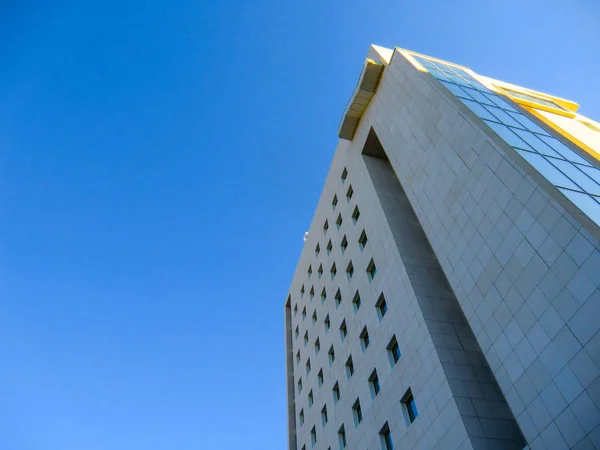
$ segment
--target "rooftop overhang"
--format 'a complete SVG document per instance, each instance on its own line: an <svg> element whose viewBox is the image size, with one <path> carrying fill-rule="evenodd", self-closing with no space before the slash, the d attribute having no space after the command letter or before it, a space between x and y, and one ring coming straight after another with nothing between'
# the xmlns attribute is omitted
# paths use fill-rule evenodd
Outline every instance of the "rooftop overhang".
<svg viewBox="0 0 600 450"><path fill-rule="evenodd" d="M368 58L365 59L358 83L344 112L340 126L339 125L338 135L341 139L352 140L361 119L376 91L384 69L384 65Z"/></svg>

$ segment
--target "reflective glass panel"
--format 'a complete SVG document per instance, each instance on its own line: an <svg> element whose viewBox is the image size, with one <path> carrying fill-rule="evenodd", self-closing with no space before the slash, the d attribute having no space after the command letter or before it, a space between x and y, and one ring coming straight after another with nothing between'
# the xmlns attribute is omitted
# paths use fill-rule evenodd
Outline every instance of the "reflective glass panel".
<svg viewBox="0 0 600 450"><path fill-rule="evenodd" d="M547 161L544 157L538 154L524 151L517 149L518 153L522 156L535 168L549 181L555 185L577 190L581 189L576 185L565 175L554 166Z"/></svg>
<svg viewBox="0 0 600 450"><path fill-rule="evenodd" d="M600 186L593 180L580 170L573 164L567 161L559 160L553 158L549 160L572 180L581 187L584 192L596 195L600 195Z"/></svg>
<svg viewBox="0 0 600 450"><path fill-rule="evenodd" d="M540 136L540 138L562 155L566 159L573 162L590 166L592 165L589 162L569 148L556 138L547 136Z"/></svg>
<svg viewBox="0 0 600 450"><path fill-rule="evenodd" d="M454 95L465 98L472 99L472 97L466 93L467 92L460 87L455 84L447 82L441 81L447 89L451 91Z"/></svg>
<svg viewBox="0 0 600 450"><path fill-rule="evenodd" d="M558 189L565 195L591 219L597 224L600 225L600 204L595 199L588 195L582 193L560 188Z"/></svg>
<svg viewBox="0 0 600 450"><path fill-rule="evenodd" d="M531 150L531 147L527 144L506 126L495 122L488 121L484 121L503 139L510 145L514 147L522 148L527 150Z"/></svg>

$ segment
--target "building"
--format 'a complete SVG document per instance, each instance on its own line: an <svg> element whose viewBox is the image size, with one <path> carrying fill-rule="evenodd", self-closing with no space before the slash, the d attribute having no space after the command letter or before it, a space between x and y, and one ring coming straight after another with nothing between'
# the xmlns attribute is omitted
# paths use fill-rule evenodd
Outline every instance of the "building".
<svg viewBox="0 0 600 450"><path fill-rule="evenodd" d="M391 50L372 45L340 126L338 146L285 303L290 450L491 449L600 449L600 140L600 124L577 113L577 103L478 75L468 68L398 48Z"/></svg>

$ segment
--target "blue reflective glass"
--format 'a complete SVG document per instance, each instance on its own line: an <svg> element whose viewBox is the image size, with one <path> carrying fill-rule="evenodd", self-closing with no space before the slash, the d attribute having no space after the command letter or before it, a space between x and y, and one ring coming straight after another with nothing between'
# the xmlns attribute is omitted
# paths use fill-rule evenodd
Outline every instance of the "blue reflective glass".
<svg viewBox="0 0 600 450"><path fill-rule="evenodd" d="M533 133L524 130L518 129L512 129L517 134L531 146L535 150L540 153L559 158L563 158L560 154L555 151L543 141L539 137Z"/></svg>
<svg viewBox="0 0 600 450"><path fill-rule="evenodd" d="M539 137L564 157L565 159L581 164L592 166L592 164L579 155L556 138L547 136L541 136Z"/></svg>
<svg viewBox="0 0 600 450"><path fill-rule="evenodd" d="M591 178L597 183L600 183L600 171L596 168L594 168L586 166L579 166L578 164L578 168L583 171Z"/></svg>
<svg viewBox="0 0 600 450"><path fill-rule="evenodd" d="M600 195L600 185L589 177L573 164L567 161L554 159L549 160L572 180L581 187L583 191L589 193L589 194Z"/></svg>
<svg viewBox="0 0 600 450"><path fill-rule="evenodd" d="M486 124L487 124L506 142L511 146L526 149L531 151L531 147L527 144L506 126L498 123L485 120Z"/></svg>
<svg viewBox="0 0 600 450"><path fill-rule="evenodd" d="M489 92L488 88L485 87L485 86L478 82L474 80L470 79L468 79L468 81L471 86L472 87L480 91L487 92Z"/></svg>
<svg viewBox="0 0 600 450"><path fill-rule="evenodd" d="M436 69L432 68L428 68L429 73L433 75L435 78L443 80L447 80L448 78L445 74L441 72Z"/></svg>
<svg viewBox="0 0 600 450"><path fill-rule="evenodd" d="M477 101L484 104L493 105L493 102L483 94L480 92L474 89L466 87L465 90L467 92Z"/></svg>
<svg viewBox="0 0 600 450"><path fill-rule="evenodd" d="M471 99L471 96L466 93L462 88L457 85L453 83L441 81L442 84L455 95L457 96L461 96L465 98Z"/></svg>
<svg viewBox="0 0 600 450"><path fill-rule="evenodd" d="M579 190L581 189L576 185L565 175L549 162L542 156L536 153L533 153L517 149L517 152L524 158L541 174L554 185L565 187L572 189Z"/></svg>
<svg viewBox="0 0 600 450"><path fill-rule="evenodd" d="M593 198L589 195L565 189L558 189L565 195L580 209L597 224L600 225L600 204Z"/></svg>
<svg viewBox="0 0 600 450"><path fill-rule="evenodd" d="M460 100L479 117L483 119L486 119L494 121L498 121L498 119L493 115L482 105L476 102L470 100L462 99Z"/></svg>
<svg viewBox="0 0 600 450"><path fill-rule="evenodd" d="M515 127L522 128L522 125L511 116L505 111L499 108L492 106L486 108L495 115L503 123Z"/></svg>
<svg viewBox="0 0 600 450"><path fill-rule="evenodd" d="M462 86L467 86L468 88L469 84L466 81L457 75L455 74L449 74L448 76L451 80L452 81Z"/></svg>
<svg viewBox="0 0 600 450"><path fill-rule="evenodd" d="M518 112L515 108L495 94L494 94L489 93L485 95L492 100L495 105L499 107L508 111L514 112Z"/></svg>
<svg viewBox="0 0 600 450"><path fill-rule="evenodd" d="M539 134L549 135L549 133L541 127L537 125L534 121L524 115L520 113L514 112L508 112L506 113L522 124L524 128Z"/></svg>

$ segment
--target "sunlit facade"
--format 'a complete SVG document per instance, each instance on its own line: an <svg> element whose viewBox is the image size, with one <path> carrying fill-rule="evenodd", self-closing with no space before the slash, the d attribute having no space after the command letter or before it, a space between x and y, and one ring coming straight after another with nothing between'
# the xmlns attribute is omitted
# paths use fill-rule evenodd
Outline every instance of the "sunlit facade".
<svg viewBox="0 0 600 450"><path fill-rule="evenodd" d="M465 67L403 49L372 46L363 64L359 80L343 114L338 133L340 139L285 302L289 450L494 449L599 448L600 439L600 124L577 113L577 103L482 76Z"/></svg>

